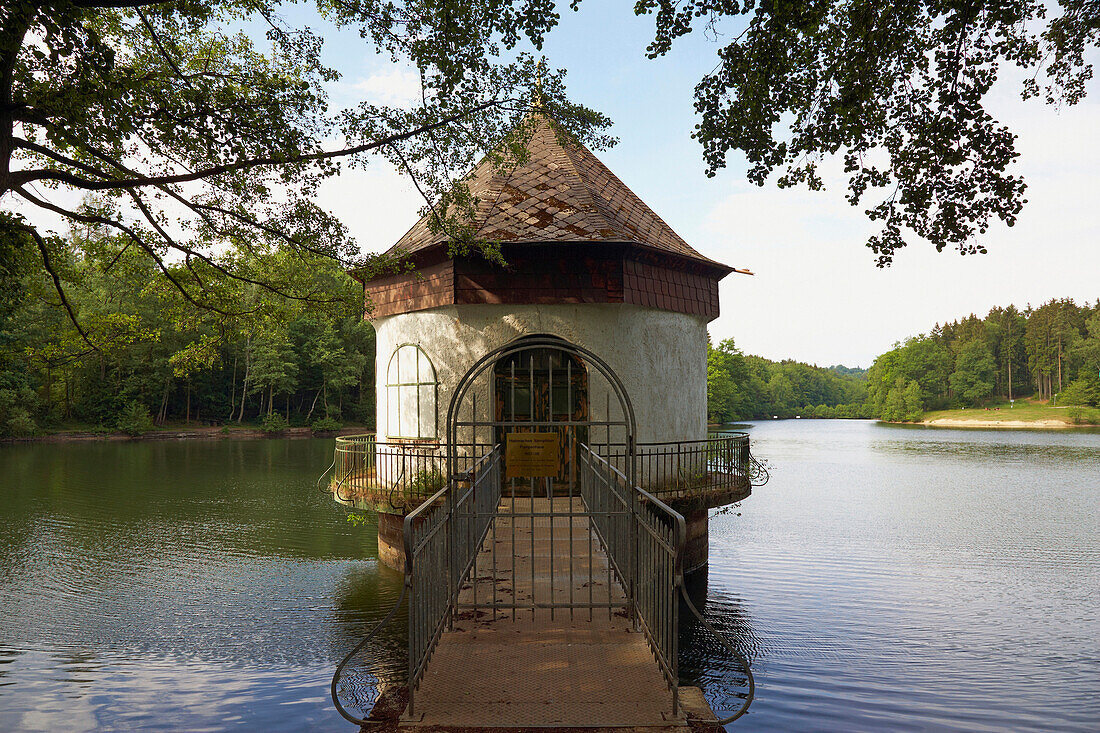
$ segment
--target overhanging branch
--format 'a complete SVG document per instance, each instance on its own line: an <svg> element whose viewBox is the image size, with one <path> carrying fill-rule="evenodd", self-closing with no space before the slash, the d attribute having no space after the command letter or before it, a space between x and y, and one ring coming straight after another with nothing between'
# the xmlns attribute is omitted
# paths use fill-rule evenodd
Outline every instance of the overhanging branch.
<svg viewBox="0 0 1100 733"><path fill-rule="evenodd" d="M378 140L338 150L286 156L261 156L181 174L157 176L146 176L98 181L83 178L69 172L50 169L36 169L12 172L9 178L9 190L39 180L52 180L89 191L122 190L151 186L191 182L226 174L269 166L319 162L337 159L375 150L440 128L489 108L507 103L512 100L489 100L463 112L450 115L440 120L407 131L386 136Z"/></svg>

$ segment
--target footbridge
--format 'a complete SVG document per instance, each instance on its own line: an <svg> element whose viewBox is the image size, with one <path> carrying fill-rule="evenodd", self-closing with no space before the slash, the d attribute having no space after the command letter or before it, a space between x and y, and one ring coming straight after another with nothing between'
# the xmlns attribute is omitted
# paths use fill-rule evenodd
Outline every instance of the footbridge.
<svg viewBox="0 0 1100 733"><path fill-rule="evenodd" d="M431 728L686 728L689 717L723 724L742 716L753 699L753 680L748 661L701 616L683 584L687 530L684 516L638 484L634 418L629 399L611 369L590 351L552 339L535 339L491 353L471 368L452 398L448 414L443 487L405 515L403 524L404 588L394 610L339 664L331 684L332 701L346 720L364 726L384 723L386 718L370 714L383 687L371 672L370 641L405 605L408 625L408 665L395 726ZM682 608L715 637L745 685L740 708L719 722L697 689L679 687L678 638ZM574 399L575 370L585 369L588 394L596 377L604 381L605 407L595 418ZM549 394L549 408L541 413L534 398L539 390ZM706 473L708 457L689 469Z"/></svg>

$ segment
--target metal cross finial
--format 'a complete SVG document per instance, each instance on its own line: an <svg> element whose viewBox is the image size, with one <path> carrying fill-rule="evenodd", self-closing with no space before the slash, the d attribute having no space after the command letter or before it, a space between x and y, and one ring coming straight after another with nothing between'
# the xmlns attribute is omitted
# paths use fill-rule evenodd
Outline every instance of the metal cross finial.
<svg viewBox="0 0 1100 733"><path fill-rule="evenodd" d="M543 76L545 72L545 58L541 58L538 63L534 99L534 104L537 110L543 110L545 107L545 102L543 94Z"/></svg>

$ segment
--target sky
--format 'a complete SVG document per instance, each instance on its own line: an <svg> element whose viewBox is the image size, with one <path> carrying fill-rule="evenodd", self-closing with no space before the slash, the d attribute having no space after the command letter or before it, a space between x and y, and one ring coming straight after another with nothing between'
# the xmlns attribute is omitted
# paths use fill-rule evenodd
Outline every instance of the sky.
<svg viewBox="0 0 1100 733"><path fill-rule="evenodd" d="M643 55L654 28L652 17L635 18L628 5L607 0L584 0L575 14L559 1L562 22L549 36L543 51L551 67L566 69L569 96L610 116L619 145L595 154L697 251L718 261L755 272L753 276L730 274L720 285L721 315L708 326L714 342L732 337L743 352L778 360L788 358L823 365L867 366L894 343L930 330L934 325L1013 303L1021 307L1063 297L1092 302L1100 296L1100 85L1092 83L1092 96L1077 106L1060 109L1020 100L1018 79L1008 78L992 92L990 111L1019 135L1017 171L1028 181L1027 203L1014 228L996 225L981 240L990 253L966 257L917 240L896 255L893 267L880 270L865 242L876 230L859 209L846 204L839 163L826 163L826 192L756 187L746 181L743 156L732 154L728 168L712 179L705 176L701 147L690 137L696 121L692 105L694 84L714 66L717 43L698 33L682 40L668 57L650 61ZM342 219L365 253L386 250L416 221L422 201L408 180L380 159L365 170L350 170L324 184L319 203ZM326 33L325 59L344 75L329 89L335 107L366 99L395 104L418 96L416 74L372 53L356 33ZM298 7L287 18L320 29L325 25Z"/></svg>
<svg viewBox="0 0 1100 733"><path fill-rule="evenodd" d="M861 211L844 201L845 179L831 175L825 192L758 187L747 182L743 156L731 156L729 167L714 178L705 177L701 148L690 136L696 121L692 105L694 84L714 66L717 44L695 33L663 59L647 60L643 52L652 35L652 18L637 18L621 3L583 1L577 14L567 10L543 49L550 66L566 69L570 96L610 116L618 146L595 154L695 249L716 260L755 272L753 276L730 274L720 285L721 315L708 326L714 342L731 337L742 351L775 359L791 358L821 365L869 366L875 357L907 337L930 331L934 325L1012 303L1020 307L1062 297L1092 302L1100 295L1100 84L1093 84L1093 97L1078 106L1060 109L1018 99L1018 79L1008 77L993 93L989 109L1018 134L1019 172L1028 180L1027 204L1014 227L997 225L981 239L989 254L965 256L916 240L897 254L892 268L880 269L864 243L876 230ZM409 184L380 164L374 171L347 175L326 185L321 202L343 218L366 251L386 249L415 221L421 202ZM393 101L415 93L415 76L359 48L357 38L331 38L330 50L362 64L340 64L346 76L333 96L371 94ZM825 171L840 172L839 164L825 164Z"/></svg>

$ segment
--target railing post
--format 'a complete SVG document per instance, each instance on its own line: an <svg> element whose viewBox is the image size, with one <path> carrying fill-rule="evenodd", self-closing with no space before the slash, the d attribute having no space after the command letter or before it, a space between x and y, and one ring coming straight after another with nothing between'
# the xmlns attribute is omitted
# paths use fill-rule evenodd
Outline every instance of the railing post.
<svg viewBox="0 0 1100 733"><path fill-rule="evenodd" d="M448 606L452 605L455 590L453 578L454 574L454 510L455 498L458 494L456 477L452 475L449 479L451 489L446 500L448 513L445 550L446 558L445 569L447 582ZM453 630L453 614L448 607L447 616L447 624L448 630Z"/></svg>

